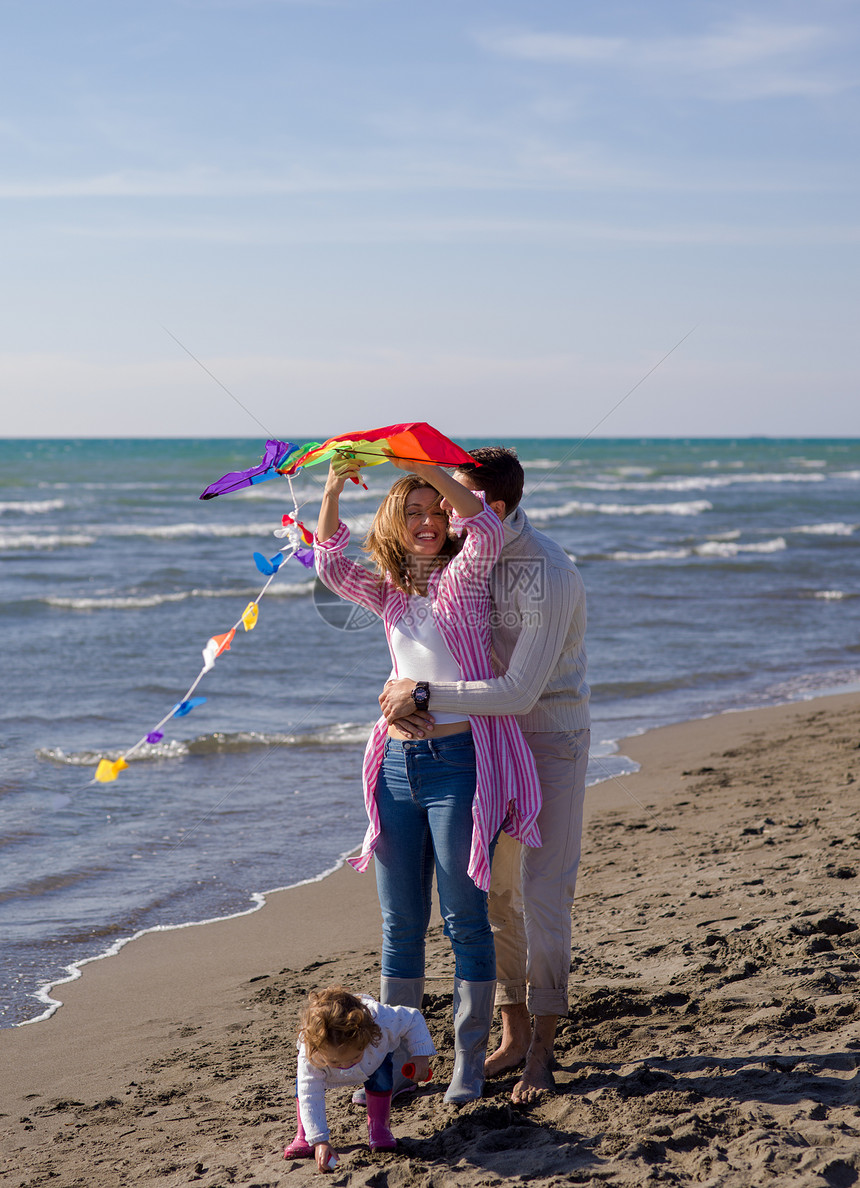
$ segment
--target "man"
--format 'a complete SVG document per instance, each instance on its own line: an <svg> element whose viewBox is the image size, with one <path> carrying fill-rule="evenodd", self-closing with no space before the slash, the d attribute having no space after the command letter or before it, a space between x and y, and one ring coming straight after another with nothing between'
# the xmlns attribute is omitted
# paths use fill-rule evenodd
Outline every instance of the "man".
<svg viewBox="0 0 860 1188"><path fill-rule="evenodd" d="M502 832L494 858L489 907L496 945L497 995L503 1025L500 1046L486 1061L486 1075L500 1074L525 1062L523 1072L512 1093L513 1102L531 1102L555 1085L551 1069L557 1017L567 1014L571 937L571 912L580 853L590 720L585 645L586 610L584 585L576 568L561 546L533 528L519 505L523 490L524 472L514 452L496 446L471 451L478 465L464 465L454 473L463 484L481 492L505 524L505 545L491 578L494 663L501 675L490 681L432 683L401 679L389 682L379 700L385 716L418 734L432 733L432 710L480 715L515 714L537 762L543 798L539 823L543 845L537 850L521 846Z"/></svg>

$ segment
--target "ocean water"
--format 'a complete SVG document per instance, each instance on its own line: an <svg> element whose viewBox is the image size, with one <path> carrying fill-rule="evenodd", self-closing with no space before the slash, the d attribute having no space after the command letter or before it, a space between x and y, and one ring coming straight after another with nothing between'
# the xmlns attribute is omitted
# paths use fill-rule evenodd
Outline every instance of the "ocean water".
<svg viewBox="0 0 860 1188"><path fill-rule="evenodd" d="M251 911L266 891L319 877L359 843L365 826L359 775L362 749L389 666L382 627L346 619L316 595L313 575L292 560L281 569L262 598L257 628L242 632L196 690L207 702L167 724L162 742L142 749L114 783L92 782L99 757L116 758L149 732L183 696L200 670L206 640L229 629L264 585L252 553L272 556L282 543L272 535L291 505L289 484L280 480L204 503L197 496L210 481L258 460L262 440L2 441L0 447L0 610L3 686L0 749L0 1027L31 1020L52 1009L46 987L140 931ZM594 744L590 783L630 768L616 741L656 725L738 708L783 702L860 684L860 442L853 440L554 440L513 441L527 470L526 508L535 524L555 537L575 557L587 585ZM368 472L369 491L348 490L343 506L357 541L395 473L386 466ZM304 519L314 524L323 473L307 470L294 483Z"/></svg>

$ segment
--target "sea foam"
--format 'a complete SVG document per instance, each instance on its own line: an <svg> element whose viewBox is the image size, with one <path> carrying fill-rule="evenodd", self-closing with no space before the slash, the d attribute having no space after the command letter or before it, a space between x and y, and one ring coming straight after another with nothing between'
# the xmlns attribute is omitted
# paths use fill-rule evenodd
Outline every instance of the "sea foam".
<svg viewBox="0 0 860 1188"><path fill-rule="evenodd" d="M335 723L306 732L286 733L251 731L224 732L218 731L205 734L187 740L165 739L155 744L144 743L129 759L129 763L182 759L191 756L203 756L229 752L234 753L282 748L323 748L365 745L372 728L372 722L362 723ZM89 749L71 752L59 747L42 747L36 753L38 759L59 765L77 767L95 767L102 758L117 759L124 752L115 748L97 751Z"/></svg>
<svg viewBox="0 0 860 1188"><path fill-rule="evenodd" d="M8 513L30 515L44 514L51 511L61 510L66 506L65 501L60 499L51 500L33 500L0 502L0 514Z"/></svg>
<svg viewBox="0 0 860 1188"><path fill-rule="evenodd" d="M695 551L700 557L734 558L742 554L771 554L783 551L787 548L787 543L784 537L778 537L768 541L744 543L711 540L695 547Z"/></svg>
<svg viewBox="0 0 860 1188"><path fill-rule="evenodd" d="M41 534L0 534L0 550L16 550L20 549L43 550L65 547L76 547L94 545L97 537L84 533L53 533Z"/></svg>
<svg viewBox="0 0 860 1188"><path fill-rule="evenodd" d="M185 591L146 594L131 592L123 594L115 593L93 596L48 595L38 601L59 609L79 611L128 610L148 609L171 603L179 603L194 598L212 599L231 598L241 599L254 598L259 594L259 587L243 587L220 589L193 589ZM314 588L314 580L300 582L273 583L266 591L266 598L290 598L311 596Z"/></svg>
<svg viewBox="0 0 860 1188"><path fill-rule="evenodd" d="M574 514L597 514L618 516L635 515L656 515L693 516L711 510L713 505L705 500L659 504L648 503L640 504L595 503L573 500L563 504L546 508L537 508L530 510L529 516L532 521L538 523L561 518Z"/></svg>
<svg viewBox="0 0 860 1188"><path fill-rule="evenodd" d="M704 475L668 477L652 481L632 482L609 478L599 478L588 480L571 479L569 485L585 489L609 491L628 491L677 492L717 490L744 484L815 483L826 481L826 476L815 473L745 473L741 474L708 476Z"/></svg>
<svg viewBox="0 0 860 1188"><path fill-rule="evenodd" d="M843 522L826 523L796 526L789 530L794 533L827 536L851 536L860 525Z"/></svg>

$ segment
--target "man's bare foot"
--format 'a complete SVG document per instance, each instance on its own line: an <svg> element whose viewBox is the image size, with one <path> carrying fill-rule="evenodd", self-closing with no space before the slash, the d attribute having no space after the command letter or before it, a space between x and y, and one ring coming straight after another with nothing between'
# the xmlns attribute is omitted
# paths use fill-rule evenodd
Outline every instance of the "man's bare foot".
<svg viewBox="0 0 860 1188"><path fill-rule="evenodd" d="M535 1015L533 1032L522 1078L514 1087L511 1096L512 1102L516 1104L531 1104L538 1100L543 1093L555 1091L555 1082L551 1071L557 1016L541 1016Z"/></svg>
<svg viewBox="0 0 860 1188"><path fill-rule="evenodd" d="M511 1094L511 1101L516 1104L531 1104L539 1100L545 1092L554 1092L556 1088L555 1080L548 1066L538 1061L529 1059L526 1064L521 1080L514 1087Z"/></svg>
<svg viewBox="0 0 860 1188"><path fill-rule="evenodd" d="M496 1050L486 1058L484 1065L484 1073L485 1077L497 1076L520 1067L523 1063L528 1049L528 1039L522 1047L502 1042Z"/></svg>
<svg viewBox="0 0 860 1188"><path fill-rule="evenodd" d="M486 1077L496 1076L519 1067L523 1062L529 1050L532 1038L531 1020L524 1004L500 1006L502 1025L502 1035L498 1048L485 1060L484 1073Z"/></svg>

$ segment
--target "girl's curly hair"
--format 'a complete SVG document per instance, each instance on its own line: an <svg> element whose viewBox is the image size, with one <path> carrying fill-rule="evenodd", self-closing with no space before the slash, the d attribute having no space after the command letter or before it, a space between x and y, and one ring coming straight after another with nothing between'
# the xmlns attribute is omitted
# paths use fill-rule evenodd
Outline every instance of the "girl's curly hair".
<svg viewBox="0 0 860 1188"><path fill-rule="evenodd" d="M308 1004L301 1017L299 1035L309 1056L324 1047L364 1049L379 1042L383 1035L365 1004L343 986L337 986L318 991L310 991Z"/></svg>

